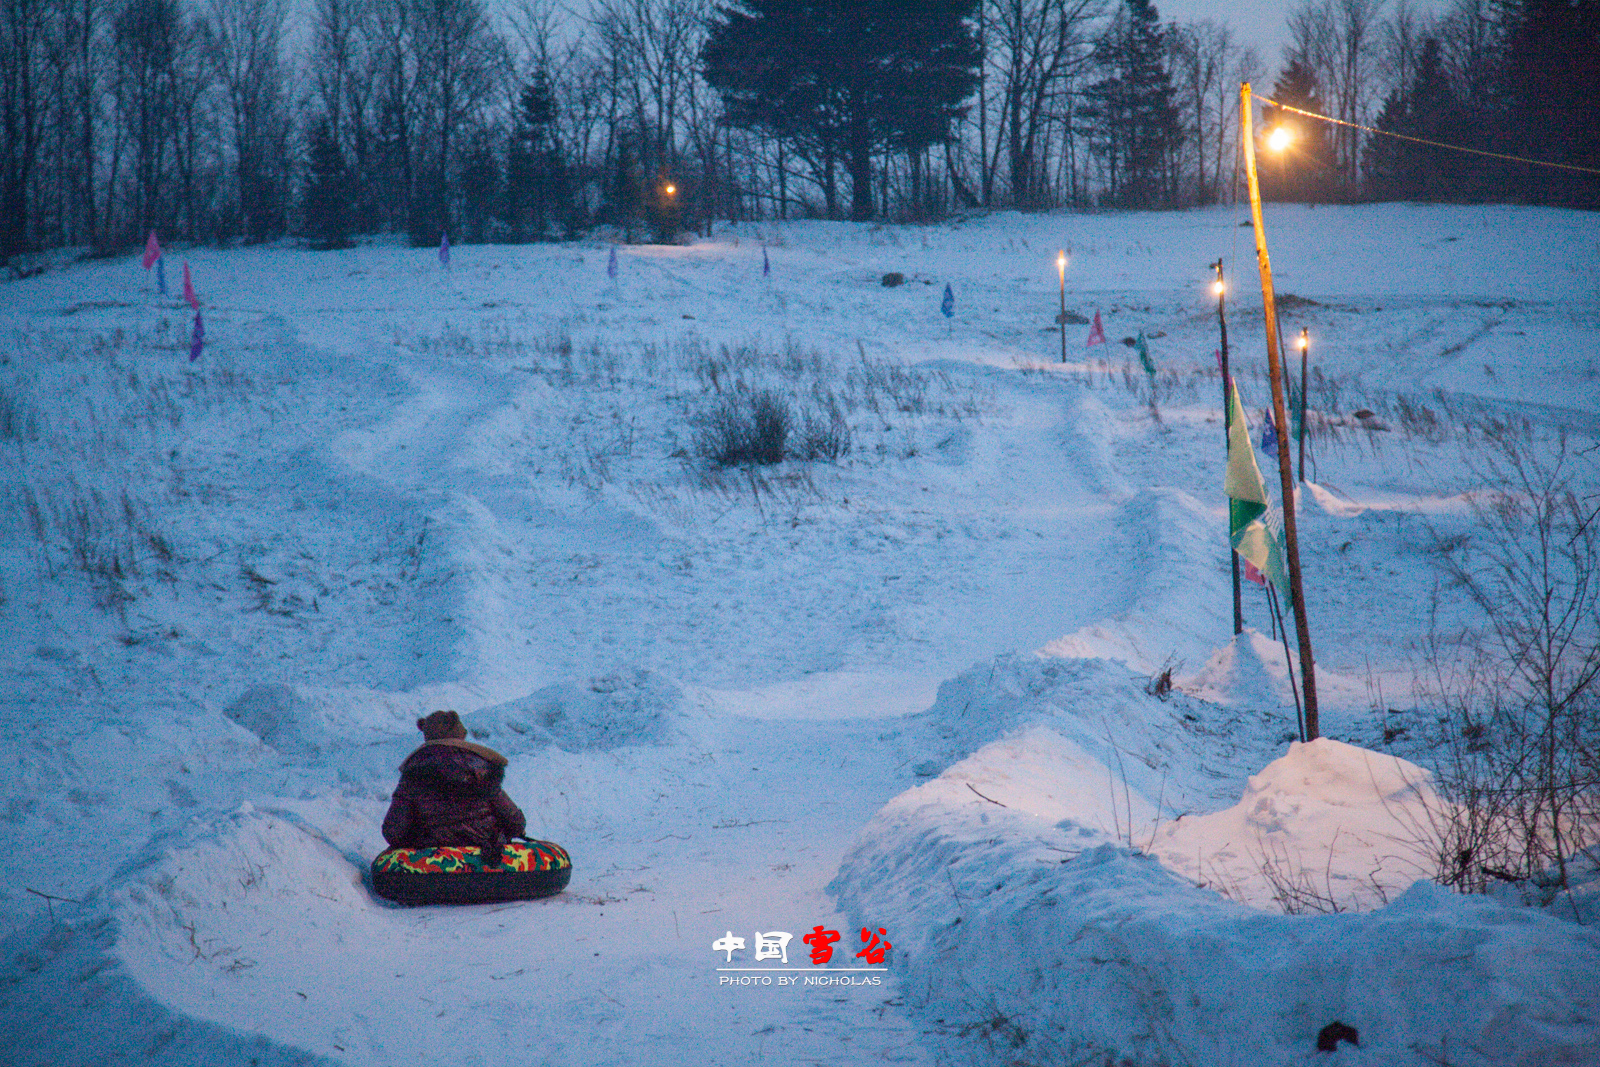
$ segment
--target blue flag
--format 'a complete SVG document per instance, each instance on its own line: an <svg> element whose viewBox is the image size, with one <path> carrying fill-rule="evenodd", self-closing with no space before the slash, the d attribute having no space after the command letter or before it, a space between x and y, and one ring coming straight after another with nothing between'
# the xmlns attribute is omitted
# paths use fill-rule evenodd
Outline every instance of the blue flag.
<svg viewBox="0 0 1600 1067"><path fill-rule="evenodd" d="M203 349L204 337L204 329L201 314L197 309L194 322L192 338L189 356L191 362L197 361Z"/></svg>
<svg viewBox="0 0 1600 1067"><path fill-rule="evenodd" d="M616 278L618 270L618 261L616 247L613 245L610 251L607 267L607 276L613 279Z"/></svg>
<svg viewBox="0 0 1600 1067"><path fill-rule="evenodd" d="M955 300L951 286L947 283L944 290L943 297L940 307L942 314L948 318L952 317L954 312Z"/></svg>
<svg viewBox="0 0 1600 1067"><path fill-rule="evenodd" d="M1276 456L1278 447L1278 435L1275 423L1275 419L1270 412L1264 421L1261 437L1261 450L1266 454Z"/></svg>
<svg viewBox="0 0 1600 1067"><path fill-rule="evenodd" d="M439 251L439 258L442 265L447 269L450 264L450 248L447 231L443 233Z"/></svg>
<svg viewBox="0 0 1600 1067"><path fill-rule="evenodd" d="M764 277L770 275L770 264L766 248L763 246L763 270L762 272Z"/></svg>
<svg viewBox="0 0 1600 1067"><path fill-rule="evenodd" d="M164 267L164 256L158 256L155 263L157 278L158 291L161 295L166 296L168 292Z"/></svg>

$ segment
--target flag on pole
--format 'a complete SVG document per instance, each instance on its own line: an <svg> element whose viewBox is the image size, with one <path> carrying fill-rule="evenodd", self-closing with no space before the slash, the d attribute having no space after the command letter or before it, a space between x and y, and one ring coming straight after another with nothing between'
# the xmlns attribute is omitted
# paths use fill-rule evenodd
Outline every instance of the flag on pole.
<svg viewBox="0 0 1600 1067"><path fill-rule="evenodd" d="M1278 447L1278 435L1276 429L1275 418L1269 413L1263 424L1260 447L1266 455L1276 456Z"/></svg>
<svg viewBox="0 0 1600 1067"><path fill-rule="evenodd" d="M197 361L203 349L204 337L204 329L201 314L197 309L195 317L189 356L191 362Z"/></svg>
<svg viewBox="0 0 1600 1067"><path fill-rule="evenodd" d="M941 302L940 309L943 315L947 318L953 317L955 300L951 286L948 282L944 289L943 297Z"/></svg>
<svg viewBox="0 0 1600 1067"><path fill-rule="evenodd" d="M447 231L442 234L441 243L439 249L439 258L443 267L448 268L450 264L450 248Z"/></svg>
<svg viewBox="0 0 1600 1067"><path fill-rule="evenodd" d="M1228 453L1224 490L1229 499L1230 543L1242 558L1259 570L1268 582L1284 592L1289 588L1283 557L1276 512L1270 506L1265 484L1256 461L1236 383L1229 382Z"/></svg>
<svg viewBox="0 0 1600 1067"><path fill-rule="evenodd" d="M183 297L195 311L199 312L200 304L193 286L189 265L184 260L183 269Z"/></svg>
<svg viewBox="0 0 1600 1067"><path fill-rule="evenodd" d="M767 249L763 246L763 265L762 274L765 277L770 275L770 264L768 256Z"/></svg>
<svg viewBox="0 0 1600 1067"><path fill-rule="evenodd" d="M1156 375L1156 369L1149 354L1145 336L1141 331L1137 337L1136 346L1143 368L1153 383Z"/></svg>
<svg viewBox="0 0 1600 1067"><path fill-rule="evenodd" d="M162 253L157 239L156 232L152 229L149 233L142 260L143 267L148 270L161 259Z"/></svg>
<svg viewBox="0 0 1600 1067"><path fill-rule="evenodd" d="M1086 343L1086 347L1107 343L1101 320L1100 312L1096 310Z"/></svg>
<svg viewBox="0 0 1600 1067"><path fill-rule="evenodd" d="M168 291L164 265L164 255L156 260L155 264L157 275L157 280L158 292L163 296L167 295Z"/></svg>
<svg viewBox="0 0 1600 1067"><path fill-rule="evenodd" d="M610 251L607 266L607 276L615 280L618 272L618 259L615 245L613 245Z"/></svg>

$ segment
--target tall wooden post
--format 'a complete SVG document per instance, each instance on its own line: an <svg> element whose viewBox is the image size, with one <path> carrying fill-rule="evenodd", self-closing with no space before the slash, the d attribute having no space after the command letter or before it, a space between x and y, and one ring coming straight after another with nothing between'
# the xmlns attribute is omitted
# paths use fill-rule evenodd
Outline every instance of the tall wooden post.
<svg viewBox="0 0 1600 1067"><path fill-rule="evenodd" d="M1288 424L1275 302L1269 255L1265 235L1253 134L1251 85L1245 81L1241 86L1241 138L1246 161L1246 174L1263 299L1274 416L1279 440L1278 457L1285 545L1289 575L1291 604L1295 615L1304 693L1304 709L1307 740L1319 737L1313 658L1298 550L1295 485L1285 433Z"/></svg>
<svg viewBox="0 0 1600 1067"><path fill-rule="evenodd" d="M1220 365L1222 384L1223 425L1225 438L1225 458L1231 442L1231 407L1229 390L1230 380L1229 348L1224 308L1226 287L1223 272L1223 263L1220 259L1211 265L1216 271L1215 290L1220 334ZM1233 632L1236 636L1243 631L1241 581L1239 556L1232 548L1230 519L1230 554L1232 582Z"/></svg>

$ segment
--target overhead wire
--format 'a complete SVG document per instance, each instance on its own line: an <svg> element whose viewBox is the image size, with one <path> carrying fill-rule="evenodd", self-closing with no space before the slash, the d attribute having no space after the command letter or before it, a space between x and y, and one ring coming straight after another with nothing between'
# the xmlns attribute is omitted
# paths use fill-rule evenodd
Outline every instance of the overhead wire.
<svg viewBox="0 0 1600 1067"><path fill-rule="evenodd" d="M1414 143L1482 156L1499 160L1560 169L1582 173L1600 175L1600 168L1569 164L1493 152L1406 135L1324 115L1291 105L1281 103L1263 96L1255 96L1261 103L1290 112L1337 125L1349 127L1373 134L1389 137Z"/></svg>

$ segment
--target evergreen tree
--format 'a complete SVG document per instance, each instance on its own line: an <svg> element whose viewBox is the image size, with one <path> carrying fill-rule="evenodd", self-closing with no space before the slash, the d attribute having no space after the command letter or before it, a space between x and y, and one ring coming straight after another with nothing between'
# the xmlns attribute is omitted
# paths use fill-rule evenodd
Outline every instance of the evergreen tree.
<svg viewBox="0 0 1600 1067"><path fill-rule="evenodd" d="M1513 0L1506 20L1505 103L1501 144L1516 154L1589 168L1600 168L1600 0ZM1519 199L1600 206L1600 177L1539 167L1513 167L1510 194Z"/></svg>
<svg viewBox="0 0 1600 1067"><path fill-rule="evenodd" d="M1168 62L1167 38L1152 0L1124 0L1123 10L1096 47L1096 60L1108 75L1088 87L1084 112L1092 150L1106 161L1110 201L1121 206L1147 208L1173 205L1177 197L1175 165L1183 136Z"/></svg>
<svg viewBox="0 0 1600 1067"><path fill-rule="evenodd" d="M557 220L567 220L570 214L571 184L557 138L558 110L554 92L546 72L541 69L522 88L515 113L506 169L505 217L516 239L540 239L546 237Z"/></svg>
<svg viewBox="0 0 1600 1067"><path fill-rule="evenodd" d="M1264 105L1262 127L1263 134L1281 123L1292 132L1292 140L1276 160L1264 155L1259 157L1262 194L1268 200L1303 201L1326 200L1334 195L1338 184L1334 161L1334 150L1329 125L1321 121ZM1329 114L1311 67L1301 57L1294 57L1275 81L1271 97L1280 103L1320 114Z"/></svg>
<svg viewBox="0 0 1600 1067"><path fill-rule="evenodd" d="M326 250L350 247L349 178L342 154L328 119L322 116L312 128L308 177L303 192L304 235L313 248Z"/></svg>
<svg viewBox="0 0 1600 1067"><path fill-rule="evenodd" d="M1466 144L1470 141L1462 107L1445 71L1439 39L1430 36L1424 40L1410 85L1390 94L1375 124L1379 130L1442 143ZM1370 194L1381 199L1442 200L1454 199L1463 192L1462 179L1471 157L1441 148L1380 136L1369 139L1363 162Z"/></svg>
<svg viewBox="0 0 1600 1067"><path fill-rule="evenodd" d="M873 216L873 155L887 149L911 152L950 140L952 121L964 113L963 102L976 85L980 54L970 23L978 0L927 0L911 6L898 0L741 0L721 10L722 20L713 25L702 53L705 80L723 97L730 122L742 128L761 129L792 144L814 167L832 215L836 208L836 167L842 164L851 178L851 217L864 220Z"/></svg>

